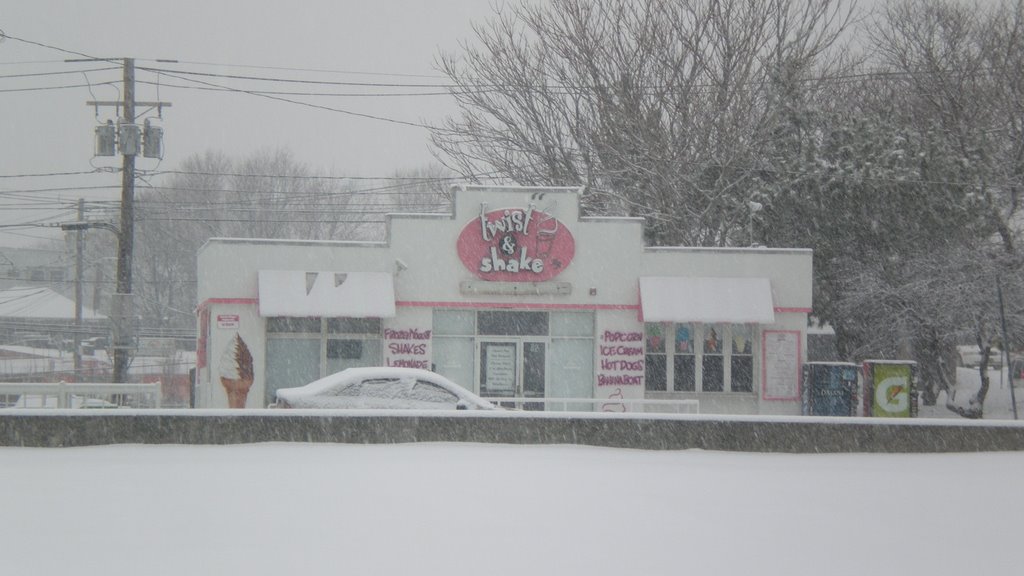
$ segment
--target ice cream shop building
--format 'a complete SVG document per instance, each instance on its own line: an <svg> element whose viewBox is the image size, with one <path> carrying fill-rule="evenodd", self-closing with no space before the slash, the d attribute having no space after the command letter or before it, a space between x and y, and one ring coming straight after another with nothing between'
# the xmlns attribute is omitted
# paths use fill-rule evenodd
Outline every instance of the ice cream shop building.
<svg viewBox="0 0 1024 576"><path fill-rule="evenodd" d="M213 239L199 252L197 407L266 407L278 388L299 386L351 366L406 366L430 369L484 397L542 400L532 405L552 410L638 411L662 409L664 400L683 400L703 413L800 414L800 368L805 359L807 318L811 305L811 251L792 249L644 247L640 218L580 217L577 188L467 187L455 189L451 214L399 214L388 216L386 236L382 242L355 242Z"/></svg>

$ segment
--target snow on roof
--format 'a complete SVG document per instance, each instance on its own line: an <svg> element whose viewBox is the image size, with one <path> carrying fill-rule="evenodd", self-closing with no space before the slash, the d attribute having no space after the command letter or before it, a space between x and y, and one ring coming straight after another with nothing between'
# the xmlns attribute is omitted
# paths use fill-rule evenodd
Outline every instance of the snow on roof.
<svg viewBox="0 0 1024 576"><path fill-rule="evenodd" d="M648 322L687 322L774 323L774 312L770 280L766 278L657 277L640 277L641 304L644 320Z"/></svg>
<svg viewBox="0 0 1024 576"><path fill-rule="evenodd" d="M391 318L395 316L395 298L392 274L376 272L312 272L288 270L260 270L258 274L259 304L261 316L288 316L295 317L310 316Z"/></svg>
<svg viewBox="0 0 1024 576"><path fill-rule="evenodd" d="M46 287L23 287L0 290L0 317L64 319L71 320L75 319L75 302ZM82 311L82 318L86 320L103 320L107 317L98 313L87 307L83 306Z"/></svg>

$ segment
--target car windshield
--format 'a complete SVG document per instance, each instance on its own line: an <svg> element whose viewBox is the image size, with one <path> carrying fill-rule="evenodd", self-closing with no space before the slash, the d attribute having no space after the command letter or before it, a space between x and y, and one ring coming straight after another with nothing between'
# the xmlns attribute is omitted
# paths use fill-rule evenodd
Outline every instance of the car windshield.
<svg viewBox="0 0 1024 576"><path fill-rule="evenodd" d="M386 399L404 398L408 396L409 381L395 378L375 378L361 381L346 388L346 390L353 389L353 394L345 394L345 396L355 396Z"/></svg>
<svg viewBox="0 0 1024 576"><path fill-rule="evenodd" d="M458 402L458 397L451 392L434 383L422 380L417 380L410 391L408 397L413 400L440 403L454 404Z"/></svg>

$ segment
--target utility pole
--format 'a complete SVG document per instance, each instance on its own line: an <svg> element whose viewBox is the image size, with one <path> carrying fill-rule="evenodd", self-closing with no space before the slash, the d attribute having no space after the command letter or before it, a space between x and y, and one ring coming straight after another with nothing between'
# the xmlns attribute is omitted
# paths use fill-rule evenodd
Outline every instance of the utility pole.
<svg viewBox="0 0 1024 576"><path fill-rule="evenodd" d="M75 381L81 381L82 367L81 342L82 338L83 292L83 266L84 230L78 230L76 234L75 293L75 323L73 339L73 365L75 377ZM84 220L84 199L80 198L78 202L77 216L79 221Z"/></svg>
<svg viewBox="0 0 1024 576"><path fill-rule="evenodd" d="M142 151L146 157L162 157L162 130L158 129L151 131L147 120L146 133L142 134L136 123L136 106L150 106L162 111L162 107L170 107L170 102L135 102L135 58L123 58L123 97L121 101L90 101L86 104L94 107L111 106L124 109L117 126L117 146L123 158L120 226L116 228L108 225L96 226L116 230L118 240L116 293L112 295L111 316L113 331L112 347L113 355L113 383L128 382L129 353L133 346L132 270L134 233L134 200L135 158ZM114 156L114 128L109 120L107 127L97 127L97 155ZM87 59L70 61L109 61L111 59ZM147 140L143 151L143 136Z"/></svg>
<svg viewBox="0 0 1024 576"><path fill-rule="evenodd" d="M112 346L113 350L113 369L112 382L119 383L128 382L128 354L132 341L132 261L134 234L134 190L136 149L122 146L123 163L120 220L120 232L118 236L117 289L113 302L113 314L114 329ZM123 117L127 125L135 125L135 71L133 58L125 58L123 62Z"/></svg>

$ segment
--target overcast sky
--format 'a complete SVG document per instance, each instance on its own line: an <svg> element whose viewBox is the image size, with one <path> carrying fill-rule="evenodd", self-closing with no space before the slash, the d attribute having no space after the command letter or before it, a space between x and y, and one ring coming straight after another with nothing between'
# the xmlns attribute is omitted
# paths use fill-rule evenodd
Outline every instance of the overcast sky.
<svg viewBox="0 0 1024 576"><path fill-rule="evenodd" d="M172 102L163 112L165 155L162 163L139 157L139 170L174 169L190 155L213 149L240 158L262 148L284 147L313 169L333 175L375 177L431 163L427 130L401 123L435 123L455 109L445 95L394 96L399 94L444 92L428 85L444 83L434 65L440 51L457 51L459 41L472 38L472 26L493 14L489 0L301 0L297 1L139 0L34 0L30 2L5 2L0 11L0 27L9 37L0 46L0 245L24 245L39 237L61 237L52 231L9 227L38 219L54 222L53 206L69 207L77 198L117 200L121 177L113 172L70 177L40 176L13 179L9 176L89 171L98 166L120 166L120 159L92 158L94 125L116 117L113 108L92 109L85 101L121 99L121 68L105 62L67 63L63 60L80 57L59 49L95 57L136 58L136 66L219 76L137 71L137 100ZM234 91L203 90L215 87L283 92L343 93L350 96L274 95L318 106L312 107ZM310 81L318 83L239 80L224 75ZM387 87L326 83L377 83ZM340 110L398 121L360 117ZM175 59L178 63L158 63L154 59Z"/></svg>

